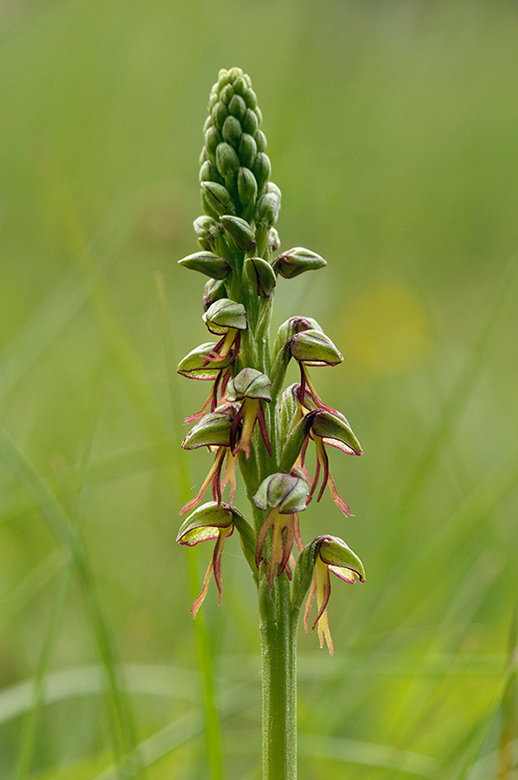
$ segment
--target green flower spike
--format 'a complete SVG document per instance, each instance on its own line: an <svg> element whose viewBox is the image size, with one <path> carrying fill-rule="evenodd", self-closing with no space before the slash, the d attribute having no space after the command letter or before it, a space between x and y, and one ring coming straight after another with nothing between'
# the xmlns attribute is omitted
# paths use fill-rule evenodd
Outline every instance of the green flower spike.
<svg viewBox="0 0 518 780"><path fill-rule="evenodd" d="M245 368L228 384L228 399L231 403L236 402L241 402L240 408L233 422L230 441L233 455L243 450L247 459L250 455L252 434L257 421L263 440L269 455L271 456L271 448L266 425L262 403L271 401L271 384L269 378L264 374L253 368ZM241 429L238 443L237 440L240 425Z"/></svg>
<svg viewBox="0 0 518 780"><path fill-rule="evenodd" d="M308 485L305 479L288 474L276 473L263 481L253 499L257 508L263 510L270 510L258 534L255 560L258 568L262 558L262 553L268 532L272 528L272 540L269 579L270 588L272 587L276 567L278 563L278 577L285 570L291 580L291 570L287 567L295 540L300 551L302 544L299 528L298 513L306 508Z"/></svg>
<svg viewBox="0 0 518 780"><path fill-rule="evenodd" d="M322 649L325 638L330 654L333 655L333 643L330 633L327 612L327 607L331 590L329 572L333 573L345 582L354 583L358 580L365 583L365 572L361 561L342 539L334 536L326 535L317 538L310 544L313 554L314 566L313 577L304 615L304 624L306 632L308 632L309 614L316 594L317 601L317 615L312 626L313 631L318 624L318 633L320 646Z"/></svg>
<svg viewBox="0 0 518 780"><path fill-rule="evenodd" d="M261 128L262 118L249 77L238 67L220 71L218 82L213 86L209 102L209 115L204 127L205 141L200 160L201 166L200 172L203 207L210 217L238 217L248 222L255 217L257 199L266 194L271 168L270 160L265 153L266 140ZM227 219L225 226L236 241ZM242 242L239 235L237 241Z"/></svg>
<svg viewBox="0 0 518 780"><path fill-rule="evenodd" d="M206 596L211 575L213 574L218 590L218 603L221 604L222 594L221 559L224 541L233 533L234 527L238 529L242 546L246 556L250 561L250 549L252 541L252 530L240 512L235 508L227 504L217 504L212 502L205 504L192 513L183 523L179 530L177 537L177 542L182 545L193 546L203 541L216 540L213 555L204 578L201 593L193 604L191 611L194 619Z"/></svg>

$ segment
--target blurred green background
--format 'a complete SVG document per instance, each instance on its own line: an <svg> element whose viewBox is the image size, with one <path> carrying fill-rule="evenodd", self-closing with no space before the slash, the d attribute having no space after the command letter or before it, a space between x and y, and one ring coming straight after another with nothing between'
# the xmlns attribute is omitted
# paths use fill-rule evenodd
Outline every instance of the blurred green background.
<svg viewBox="0 0 518 780"><path fill-rule="evenodd" d="M342 366L311 372L323 399L345 412L366 450L359 460L332 455L332 474L356 517L345 520L327 497L303 519L304 540L325 532L342 536L365 562L368 583L352 588L335 579L329 611L336 656L319 650L316 634L300 632L299 679L300 778L516 778L516 649L518 428L518 6L514 0L322 0L191 1L159 0L4 0L0 4L0 407L0 778L82 779L114 777L126 746L140 745L146 778L218 778L217 721L210 717L208 760L199 656L208 686L213 667L227 778L260 777L260 699L258 618L253 584L235 538L225 547L223 604L218 608L214 583L195 625L188 612L211 553L203 546L191 555L175 544L179 508L206 473L212 457L199 451L182 461L179 426L184 415L201 407L207 387L175 378L174 363L207 336L200 318L201 277L179 268L175 260L197 249L191 222L201 212L197 176L208 93L220 68L238 65L250 74L262 108L274 180L284 192L279 227L283 248L305 245L326 257L328 268L278 285L276 323L298 313L315 317L345 355ZM165 326L157 286L163 284L171 328ZM242 489L235 502L247 512Z"/></svg>

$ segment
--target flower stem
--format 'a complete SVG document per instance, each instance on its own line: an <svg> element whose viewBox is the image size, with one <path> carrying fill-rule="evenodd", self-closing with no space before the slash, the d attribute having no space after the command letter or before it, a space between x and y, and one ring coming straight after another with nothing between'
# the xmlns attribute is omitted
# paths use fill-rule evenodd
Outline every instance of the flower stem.
<svg viewBox="0 0 518 780"><path fill-rule="evenodd" d="M260 630L261 634L262 690L263 780L295 780L297 773L297 738L296 707L297 703L296 634L296 622L292 620L290 604L290 590L289 581L285 573L276 579L271 590L268 583L267 568L261 572L260 593Z"/></svg>

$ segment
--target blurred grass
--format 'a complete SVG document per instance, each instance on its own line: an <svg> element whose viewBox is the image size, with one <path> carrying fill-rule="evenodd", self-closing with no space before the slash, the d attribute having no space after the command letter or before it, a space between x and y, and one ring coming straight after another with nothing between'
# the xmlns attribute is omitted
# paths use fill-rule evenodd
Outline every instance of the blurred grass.
<svg viewBox="0 0 518 780"><path fill-rule="evenodd" d="M200 408L205 390L182 381L172 408L168 376L172 357L164 359L164 317L156 295L155 274L163 275L174 354L180 356L206 337L198 315L201 281L174 264L195 247L191 223L198 214L197 163L208 91L220 67L239 65L251 74L265 118L274 178L284 193L279 228L284 247L306 244L328 258L326 271L279 286L275 307L278 322L298 312L314 316L345 353L345 365L313 373L321 396L347 414L366 451L360 460L332 459L333 475L357 517L345 522L325 500L304 519L303 538L326 532L342 535L367 564L367 584L350 590L336 580L329 610L336 657L320 654L314 635L300 635L300 773L302 778L504 778L516 775L516 637L511 625L517 594L518 364L516 360L517 306L511 277L517 268L518 8L512 0L355 2L351 0L190 3L125 0L0 2L0 311L0 402L5 440L0 476L0 777L33 776L47 780L113 777L115 735L98 660L87 599L98 596L107 633L111 702L122 701L121 724L132 712L136 731L119 753L137 744L149 778L207 778L203 692L198 670L187 559L174 543L183 491L200 483L209 462L203 454L190 458L191 477L180 462L177 406ZM260 703L257 622L254 589L236 544L230 544L224 560L224 600L220 609L211 590L203 610L210 642L227 777L257 778L259 769ZM91 576L85 591L71 542L77 533ZM50 512L68 530L57 540L44 521ZM247 511L242 489L236 502ZM201 551L200 572L209 555Z"/></svg>

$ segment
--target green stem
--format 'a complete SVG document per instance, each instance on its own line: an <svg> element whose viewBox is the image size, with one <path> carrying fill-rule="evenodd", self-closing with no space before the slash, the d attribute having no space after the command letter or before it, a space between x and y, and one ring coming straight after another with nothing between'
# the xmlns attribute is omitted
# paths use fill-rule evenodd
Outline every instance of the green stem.
<svg viewBox="0 0 518 780"><path fill-rule="evenodd" d="M263 691L262 689L263 780L295 780L297 773L297 715L296 622L291 618L290 599L290 585L286 574L276 578L271 592L268 583L266 571L261 574L260 597L260 621L262 672Z"/></svg>

